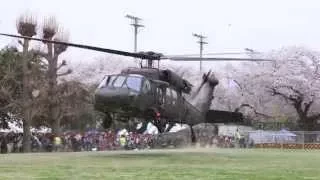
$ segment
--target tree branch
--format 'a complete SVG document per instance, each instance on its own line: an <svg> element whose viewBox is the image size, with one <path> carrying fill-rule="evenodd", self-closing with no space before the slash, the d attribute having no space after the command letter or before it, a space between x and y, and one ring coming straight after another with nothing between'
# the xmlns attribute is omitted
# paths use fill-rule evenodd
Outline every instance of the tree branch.
<svg viewBox="0 0 320 180"><path fill-rule="evenodd" d="M320 119L320 113L318 114L316 114L308 117L306 118L310 121L314 121L318 119Z"/></svg>
<svg viewBox="0 0 320 180"><path fill-rule="evenodd" d="M314 101L312 100L307 103L305 103L304 113L307 114L310 108Z"/></svg>
<svg viewBox="0 0 320 180"><path fill-rule="evenodd" d="M65 60L63 60L61 64L57 67L57 71L62 68L62 67L67 65Z"/></svg>
<svg viewBox="0 0 320 180"><path fill-rule="evenodd" d="M239 107L234 110L234 112L239 112L239 110L243 107L248 107L253 110L256 115L259 115L269 118L273 117L272 116L265 114L261 113L257 111L256 110L252 105L248 104L241 104Z"/></svg>
<svg viewBox="0 0 320 180"><path fill-rule="evenodd" d="M239 82L238 81L233 79L233 82L237 84L238 87L242 90L243 89Z"/></svg>
<svg viewBox="0 0 320 180"><path fill-rule="evenodd" d="M43 52L39 50L30 50L31 53L38 55L46 59L50 56L48 54Z"/></svg>
<svg viewBox="0 0 320 180"><path fill-rule="evenodd" d="M10 103L5 106L0 108L0 111L6 111L11 110L17 108L21 108L21 105L18 104L20 103L12 102Z"/></svg>
<svg viewBox="0 0 320 180"><path fill-rule="evenodd" d="M58 76L64 76L72 73L72 70L70 69L67 70L69 71L59 74L56 75Z"/></svg>
<svg viewBox="0 0 320 180"><path fill-rule="evenodd" d="M293 97L294 96L288 96L278 91L277 91L275 87L271 87L273 88L268 88L271 90L271 94L272 96L276 96L276 95L280 96L285 99L285 101L289 102L287 101L289 100L293 102L293 103L297 102L298 99Z"/></svg>
<svg viewBox="0 0 320 180"><path fill-rule="evenodd" d="M299 95L297 96L303 97L303 94L299 91L295 89L291 86L284 85L281 85L273 87L276 88L286 88L291 90L297 94Z"/></svg>

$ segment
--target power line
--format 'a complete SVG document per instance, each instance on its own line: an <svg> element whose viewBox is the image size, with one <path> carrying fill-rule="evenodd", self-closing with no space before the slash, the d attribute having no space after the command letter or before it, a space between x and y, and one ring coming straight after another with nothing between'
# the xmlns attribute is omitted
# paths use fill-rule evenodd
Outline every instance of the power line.
<svg viewBox="0 0 320 180"><path fill-rule="evenodd" d="M202 58L203 50L203 45L205 44L209 44L203 40L206 38L208 38L200 34L197 34L193 33L193 37L194 36L200 39L199 40L198 42L200 46L200 57L201 59ZM200 68L200 72L202 72L202 61L200 58Z"/></svg>

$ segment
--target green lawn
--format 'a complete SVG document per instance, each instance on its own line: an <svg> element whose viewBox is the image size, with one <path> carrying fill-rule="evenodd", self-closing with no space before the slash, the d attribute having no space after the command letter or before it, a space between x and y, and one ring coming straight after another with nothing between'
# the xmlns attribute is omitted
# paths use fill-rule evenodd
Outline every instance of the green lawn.
<svg viewBox="0 0 320 180"><path fill-rule="evenodd" d="M199 179L233 179L237 180L244 179L286 179L290 180L297 179L315 179L320 180L320 151L286 150L262 150L258 149L254 150L216 149L202 149L200 150L161 150L142 152L144 151L110 152L92 152L70 153L53 153L31 154L14 154L0 155L0 179L66 179L71 180L86 179L106 179L110 180L123 179L135 179L140 180L161 179L165 180L172 179L194 180Z"/></svg>

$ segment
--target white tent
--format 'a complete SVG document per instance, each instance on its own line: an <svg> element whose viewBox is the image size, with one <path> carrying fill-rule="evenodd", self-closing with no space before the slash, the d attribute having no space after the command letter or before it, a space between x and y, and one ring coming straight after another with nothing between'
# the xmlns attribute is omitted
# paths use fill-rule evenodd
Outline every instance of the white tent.
<svg viewBox="0 0 320 180"><path fill-rule="evenodd" d="M290 131L283 129L281 130L278 132L277 131L276 138L277 142L295 142L296 138L297 135L293 133L290 132Z"/></svg>
<svg viewBox="0 0 320 180"><path fill-rule="evenodd" d="M279 134L280 135L290 137L296 137L296 134L290 132L290 131L283 129L278 132Z"/></svg>
<svg viewBox="0 0 320 180"><path fill-rule="evenodd" d="M260 130L256 130L258 131L249 132L249 138L251 141L252 139L255 144L266 143L272 143L274 141L273 138L273 133L271 132Z"/></svg>

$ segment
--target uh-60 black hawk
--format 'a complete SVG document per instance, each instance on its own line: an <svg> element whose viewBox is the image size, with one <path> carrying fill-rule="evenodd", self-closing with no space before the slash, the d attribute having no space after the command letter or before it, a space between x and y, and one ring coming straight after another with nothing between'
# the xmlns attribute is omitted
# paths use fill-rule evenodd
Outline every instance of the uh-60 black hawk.
<svg viewBox="0 0 320 180"><path fill-rule="evenodd" d="M129 122L130 118L137 118L144 119L145 125L144 131L149 120L157 127L160 133L167 131L176 123L189 124L191 131L192 141L195 142L195 136L192 127L197 124L202 123L243 123L242 114L237 112L210 110L210 106L213 99L213 92L215 87L219 82L211 71L203 75L202 81L199 87L192 91L193 87L192 84L169 69L159 69L159 61L163 59L178 61L270 61L265 59L235 58L205 58L173 56L168 57L154 52L143 52L135 53L86 45L43 39L0 33L0 35L18 38L26 38L32 40L48 43L60 44L69 46L97 51L142 59L147 61L147 65L139 68L127 68L122 70L119 74L107 75L105 76L95 91L95 100L94 105L96 110L106 113L106 118L104 121L105 128L110 127L114 119ZM158 61L158 68L154 67L154 61Z"/></svg>

